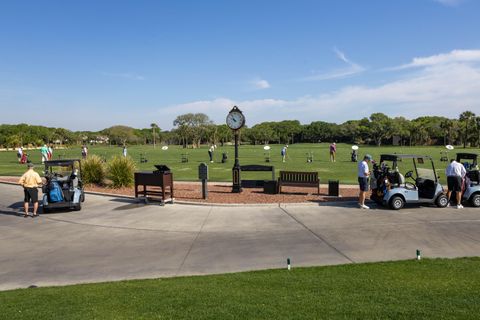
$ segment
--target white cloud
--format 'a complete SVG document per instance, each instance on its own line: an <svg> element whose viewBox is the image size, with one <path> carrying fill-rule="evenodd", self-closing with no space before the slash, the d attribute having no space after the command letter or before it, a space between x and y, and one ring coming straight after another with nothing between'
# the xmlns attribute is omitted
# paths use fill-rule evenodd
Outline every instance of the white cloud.
<svg viewBox="0 0 480 320"><path fill-rule="evenodd" d="M392 70L398 70L411 68L433 66L443 64L455 63L464 62L480 62L480 50L473 49L475 50L452 50L451 52L425 57L417 57L413 58L412 62L396 67L389 69Z"/></svg>
<svg viewBox="0 0 480 320"><path fill-rule="evenodd" d="M271 87L268 81L263 79L254 79L256 80L252 80L251 83L255 89L260 89L258 90L267 89Z"/></svg>
<svg viewBox="0 0 480 320"><path fill-rule="evenodd" d="M110 77L121 78L132 80L145 80L145 77L141 75L130 73L116 73L102 72L102 75Z"/></svg>
<svg viewBox="0 0 480 320"><path fill-rule="evenodd" d="M455 62L447 64L428 64L422 69L412 71L401 79L395 80L380 86L349 86L336 91L309 96L300 97L292 100L268 99L240 101L224 98L195 102L162 108L160 113L168 115L173 119L177 115L188 112L203 112L210 116L216 123L223 123L226 115L233 105L237 105L246 114L248 126L265 121L276 121L288 119L297 119L304 123L309 123L317 120L339 122L367 117L374 112L383 112L391 116L404 116L411 119L423 115L437 115L455 118L463 111L468 109L476 113L480 113L480 67L474 64Z"/></svg>
<svg viewBox="0 0 480 320"><path fill-rule="evenodd" d="M462 3L464 1L462 0L432 0L443 5L448 6L456 6Z"/></svg>
<svg viewBox="0 0 480 320"><path fill-rule="evenodd" d="M333 48L334 51L338 59L342 61L349 66L345 68L338 69L325 73L319 73L300 79L303 81L314 81L334 79L344 78L350 76L363 72L366 69L360 65L355 63L347 58L343 52L336 48Z"/></svg>

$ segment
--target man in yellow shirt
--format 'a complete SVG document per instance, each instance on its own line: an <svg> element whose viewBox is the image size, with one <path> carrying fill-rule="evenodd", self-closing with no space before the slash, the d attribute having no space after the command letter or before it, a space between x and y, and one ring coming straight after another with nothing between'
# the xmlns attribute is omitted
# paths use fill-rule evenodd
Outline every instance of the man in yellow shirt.
<svg viewBox="0 0 480 320"><path fill-rule="evenodd" d="M42 184L42 180L39 174L33 170L35 164L31 163L27 163L28 170L23 174L18 183L23 186L24 190L24 217L28 217L29 207L29 201L31 200L33 204L33 213L32 217L36 217L38 208L38 188Z"/></svg>

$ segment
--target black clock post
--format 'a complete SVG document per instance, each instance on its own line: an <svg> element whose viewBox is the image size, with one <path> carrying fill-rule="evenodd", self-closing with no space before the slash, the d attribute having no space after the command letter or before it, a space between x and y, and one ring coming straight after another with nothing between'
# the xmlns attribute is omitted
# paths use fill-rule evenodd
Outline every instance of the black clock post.
<svg viewBox="0 0 480 320"><path fill-rule="evenodd" d="M232 129L234 133L235 145L235 158L234 165L232 169L232 183L233 181L232 190L233 193L238 193L242 192L241 181L241 168L240 168L238 147L239 141L239 130L244 126L245 122L245 118L243 114L238 107L234 106L227 116L226 121L227 125Z"/></svg>
<svg viewBox="0 0 480 320"><path fill-rule="evenodd" d="M240 177L241 170L239 162L238 153L239 129L234 131L235 147L235 159L233 169L232 167L233 181L232 192L235 193L240 193L242 192L241 181L241 175Z"/></svg>

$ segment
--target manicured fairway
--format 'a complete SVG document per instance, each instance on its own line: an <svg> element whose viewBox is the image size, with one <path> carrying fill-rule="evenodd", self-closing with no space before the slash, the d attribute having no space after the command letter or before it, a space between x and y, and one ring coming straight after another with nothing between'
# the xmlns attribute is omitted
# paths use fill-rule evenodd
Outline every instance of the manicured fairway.
<svg viewBox="0 0 480 320"><path fill-rule="evenodd" d="M330 179L339 179L341 183L356 183L356 164L350 161L351 145L339 144L337 150L337 162L332 164L329 160L328 144L295 144L289 146L288 151L287 161L282 163L280 153L282 145L271 145L270 155L271 163L265 163L265 152L262 145L255 146L245 145L240 147L240 161L241 165L252 164L267 164L275 166L276 170L289 170L318 171L322 182L326 182ZM198 165L202 162L208 162L207 146L197 149L184 149L178 146L170 146L168 150L162 150L160 145L155 149L151 146L133 146L128 148L128 154L137 162L138 168L145 170L153 170L153 164L166 164L173 170L176 180L197 180ZM388 146L384 147L366 146L361 146L359 152L360 157L369 152L377 160L382 153L403 153L429 155L434 157L438 173L442 176L447 162L440 162L440 151L444 151L445 147L400 147ZM210 181L231 181L231 169L233 165L234 150L232 146L219 146L214 155L215 164L209 163ZM20 175L26 168L17 163L15 151L0 152L0 175ZM122 147L89 147L90 154L97 154L109 158L114 155L121 155ZM64 150L55 150L54 158L62 157L75 158L80 158L80 147ZM35 163L40 163L40 152L36 150L27 151ZM228 163L221 164L221 154L227 151L229 158ZM307 163L307 152L313 152L314 158L313 163ZM188 153L189 163L181 163L182 153ZM148 163L139 163L141 153L146 155ZM256 178L269 178L268 174L255 173ZM471 152L480 152L478 149L466 149ZM452 153L465 149L458 148ZM244 178L250 177L245 173Z"/></svg>
<svg viewBox="0 0 480 320"><path fill-rule="evenodd" d="M203 319L353 319L398 319L476 319L480 313L480 258L464 258L451 260L443 259L348 265L323 267L276 270L209 276L134 281L72 286L28 289L0 292L0 319Z"/></svg>

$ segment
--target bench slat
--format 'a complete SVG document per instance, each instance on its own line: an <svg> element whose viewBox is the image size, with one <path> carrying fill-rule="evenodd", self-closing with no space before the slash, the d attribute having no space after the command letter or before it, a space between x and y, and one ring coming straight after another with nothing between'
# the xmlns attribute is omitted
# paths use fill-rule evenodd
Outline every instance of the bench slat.
<svg viewBox="0 0 480 320"><path fill-rule="evenodd" d="M280 171L280 176L278 180L279 192L281 192L281 186L298 186L313 187L317 187L318 193L320 193L320 181L318 176L318 172L306 172L284 171Z"/></svg>

